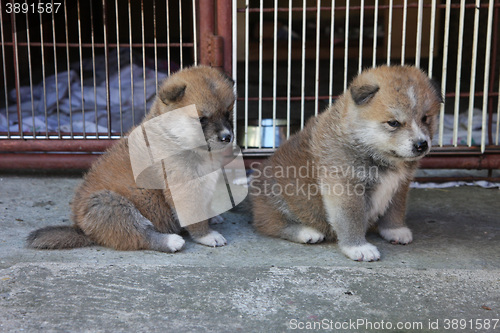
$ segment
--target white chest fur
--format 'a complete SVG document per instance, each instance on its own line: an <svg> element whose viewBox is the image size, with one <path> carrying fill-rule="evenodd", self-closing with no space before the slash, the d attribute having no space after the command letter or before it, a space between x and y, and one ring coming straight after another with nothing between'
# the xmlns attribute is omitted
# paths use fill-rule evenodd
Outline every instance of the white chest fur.
<svg viewBox="0 0 500 333"><path fill-rule="evenodd" d="M391 171L383 173L379 177L379 182L374 189L369 199L370 201L370 210L368 213L368 220L373 221L377 219L380 215L383 215L391 202L397 190L401 185L403 180L406 178L406 173L399 171Z"/></svg>

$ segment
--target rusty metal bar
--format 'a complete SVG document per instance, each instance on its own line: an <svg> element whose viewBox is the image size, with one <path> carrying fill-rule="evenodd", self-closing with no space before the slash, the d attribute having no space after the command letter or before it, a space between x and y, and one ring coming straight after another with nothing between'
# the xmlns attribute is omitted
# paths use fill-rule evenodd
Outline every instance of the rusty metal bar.
<svg viewBox="0 0 500 333"><path fill-rule="evenodd" d="M210 66L220 68L222 69L224 65L224 57L223 53L224 41L222 37L218 36L212 36L210 42L209 53L210 51Z"/></svg>
<svg viewBox="0 0 500 333"><path fill-rule="evenodd" d="M34 168L47 169L60 168L75 169L88 167L99 154L69 154L77 152L103 152L118 140L0 140L0 165L0 169L17 169ZM444 150L433 151L421 161L421 168L426 169L500 169L500 155L497 147L492 147L484 154L480 154L477 149L464 149L465 155L459 155L463 151ZM262 161L273 153L273 149L247 149L243 151L246 160ZM44 154L40 152L65 152L65 154Z"/></svg>
<svg viewBox="0 0 500 333"><path fill-rule="evenodd" d="M6 153L0 155L0 169L40 169L38 170L47 169L86 169L102 154L48 153ZM478 157L426 157L421 162L421 169L496 169L500 168L500 155L486 155ZM265 158L245 157L245 166L248 168L255 162L262 162Z"/></svg>
<svg viewBox="0 0 500 333"><path fill-rule="evenodd" d="M231 0L217 0L217 35L222 37L223 41L223 66L224 70L227 74L231 75L232 71L232 29L231 31L232 24L232 20L231 9L232 4Z"/></svg>
<svg viewBox="0 0 500 333"><path fill-rule="evenodd" d="M465 177L461 176L453 177L445 177L438 176L434 177L416 177L414 180L417 182L426 183L430 182L441 183L447 182L462 181L466 182L483 181L496 182L500 182L500 177Z"/></svg>
<svg viewBox="0 0 500 333"><path fill-rule="evenodd" d="M200 42L200 64L206 65L210 65L210 44L211 38L214 34L215 27L214 4L214 0L205 0L202 5L200 2L199 12L199 16Z"/></svg>
<svg viewBox="0 0 500 333"><path fill-rule="evenodd" d="M494 145L490 146L487 146L485 153L481 153L481 150L479 146L471 146L473 147L462 146L457 148L449 146L447 147L433 147L431 151L428 156L478 156L486 154L495 154L500 155L500 147ZM273 154L275 150L268 148L264 148L260 149L254 148L250 148L248 149L243 149L244 155L249 156L269 156Z"/></svg>
<svg viewBox="0 0 500 333"><path fill-rule="evenodd" d="M10 140L0 140L0 152L101 152L106 150L113 144L119 140L100 139L102 140L92 139L85 139L61 140L57 139L27 140L17 140L14 139Z"/></svg>
<svg viewBox="0 0 500 333"><path fill-rule="evenodd" d="M448 156L444 157L438 156L433 156L430 153L430 156L424 157L420 163L420 169L496 169L500 168L500 155L496 154L490 154L478 156L470 156L466 157L456 156ZM246 155L244 160L246 169L250 169L253 163L261 163L268 157ZM245 151L243 151L244 155Z"/></svg>
<svg viewBox="0 0 500 333"><path fill-rule="evenodd" d="M317 97L320 100L329 100L331 96L327 95L321 95ZM500 93L496 92L492 92L488 94L489 98L500 96ZM264 101L272 101L274 97L270 96L263 96L262 99ZM302 97L298 96L292 96L289 98L293 101L300 101ZM314 100L316 96L303 96L304 100ZM288 97L284 96L277 96L275 100L287 100ZM447 98L450 97L455 97L455 93L447 93L443 96ZM482 92L477 92L473 94L476 97L481 97L485 94ZM469 97L469 92L465 93L460 93L458 97ZM257 97L253 97L249 96L248 99L250 101L254 101L260 99ZM335 95L331 98L335 99L339 97L339 95ZM243 97L237 99L239 100L243 100Z"/></svg>
<svg viewBox="0 0 500 333"><path fill-rule="evenodd" d="M485 155L473 156L430 156L423 159L420 164L420 168L425 169L500 169L500 154L483 154Z"/></svg>
<svg viewBox="0 0 500 333"><path fill-rule="evenodd" d="M45 170L63 169L66 170L79 170L88 169L91 165L101 154L59 154L37 153L22 154L12 153L7 154L0 154L0 170L24 170L28 169Z"/></svg>
<svg viewBox="0 0 500 333"><path fill-rule="evenodd" d="M71 140L45 139L7 139L5 140L0 140L0 152L14 152L43 151L47 152L52 151L75 151L98 152L103 151L119 140L113 139L75 139ZM471 146L473 147L448 148L434 147L428 156L469 156L482 156L481 151L479 146ZM273 149L244 149L245 155L262 156L269 156L273 153ZM494 146L487 146L485 154L493 155L495 154L500 155L500 147Z"/></svg>

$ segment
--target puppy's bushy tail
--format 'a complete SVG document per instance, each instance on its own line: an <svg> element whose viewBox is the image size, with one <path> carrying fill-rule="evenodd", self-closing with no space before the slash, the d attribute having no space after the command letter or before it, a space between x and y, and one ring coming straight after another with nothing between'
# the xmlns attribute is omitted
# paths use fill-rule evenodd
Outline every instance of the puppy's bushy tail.
<svg viewBox="0 0 500 333"><path fill-rule="evenodd" d="M83 247L92 245L93 243L89 237L85 235L81 229L70 226L48 226L50 227L41 228L30 233L26 240L27 242L27 246L31 248L42 249L65 249Z"/></svg>

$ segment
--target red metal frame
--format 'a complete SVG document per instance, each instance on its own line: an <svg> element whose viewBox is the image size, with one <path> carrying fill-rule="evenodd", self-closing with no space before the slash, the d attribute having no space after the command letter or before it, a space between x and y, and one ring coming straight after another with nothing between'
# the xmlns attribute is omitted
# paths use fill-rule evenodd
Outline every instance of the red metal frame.
<svg viewBox="0 0 500 333"><path fill-rule="evenodd" d="M101 154L93 153L84 153L80 154L72 152L33 152L31 153L6 153L0 154L0 169L5 170L24 170L28 169L51 170L88 169L90 166ZM426 169L500 169L500 154L496 153L475 155L476 156L456 156L440 155L435 153L431 153L421 161L421 168ZM266 157L255 157L245 156L245 163L247 168L254 162L262 162ZM490 176L483 179L494 180ZM454 179L450 177L448 179Z"/></svg>
<svg viewBox="0 0 500 333"><path fill-rule="evenodd" d="M223 43L223 48L222 52L223 56L223 69L228 75L232 75L232 0L217 0L217 32L218 36L222 37Z"/></svg>
<svg viewBox="0 0 500 333"><path fill-rule="evenodd" d="M88 169L91 165L101 154L73 154L37 153L28 154L22 153L13 153L11 154L0 154L0 170L83 170Z"/></svg>
<svg viewBox="0 0 500 333"><path fill-rule="evenodd" d="M62 139L36 139L32 140L16 139L0 140L0 169L87 169L93 161L99 157L101 153L110 147L115 141L111 139ZM223 68L226 73L232 73L232 40L231 36L232 30L231 0L206 0L197 2L200 48L200 63ZM500 148L496 146L488 146L484 154L476 148L436 148L421 163L422 168L465 169L500 169ZM489 144L493 143L491 123L493 114L493 100L498 94L494 89L494 73L498 64L497 59L500 0L495 1L491 66L489 92L489 119L488 138ZM246 150L245 159L248 165L253 161L260 161L268 155L270 151L256 151ZM13 46L15 69L17 65L16 59L16 48ZM14 70L16 87L19 81L17 71ZM14 34L10 43L14 46ZM17 98L19 102L19 93L16 89ZM307 8L307 10L316 10L316 8ZM478 97L484 93L477 93ZM114 43L107 46L116 46ZM10 21L14 24L14 18Z"/></svg>
<svg viewBox="0 0 500 333"><path fill-rule="evenodd" d="M200 6L199 11L200 43L200 64L209 65L213 67L218 67L230 75L232 71L232 51L231 47L232 41L232 18L231 14L232 4L231 0L203 1L203 6Z"/></svg>
<svg viewBox="0 0 500 333"><path fill-rule="evenodd" d="M199 27L200 31L199 35L200 39L200 63L204 65L211 65L210 53L211 55L210 47L210 43L211 39L215 32L214 0L203 0L203 5L198 0L199 8Z"/></svg>
<svg viewBox="0 0 500 333"><path fill-rule="evenodd" d="M0 140L0 169L86 169L99 155L113 144L116 140L100 140L92 139L80 140L59 140ZM456 149L436 148L425 158L421 162L421 167L427 169L500 169L500 148L495 146L489 146L483 154L476 148L462 148L458 153ZM248 166L253 161L261 161L271 153L254 150L249 150L245 156Z"/></svg>

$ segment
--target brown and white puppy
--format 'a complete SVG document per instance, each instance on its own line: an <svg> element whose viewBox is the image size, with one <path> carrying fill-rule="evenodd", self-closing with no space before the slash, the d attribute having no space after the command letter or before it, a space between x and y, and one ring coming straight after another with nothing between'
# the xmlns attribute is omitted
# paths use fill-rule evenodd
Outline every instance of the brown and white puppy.
<svg viewBox="0 0 500 333"><path fill-rule="evenodd" d="M377 248L366 241L365 234L370 226L377 224L380 236L394 244L409 244L412 240L412 233L405 223L405 210L407 193L419 160L429 152L437 116L442 100L440 93L424 73L415 67L383 66L365 71L354 79L347 91L341 96L323 113L309 121L301 132L293 136L278 149L273 156L254 172L250 190L253 203L254 226L260 233L301 243L316 243L328 238L337 238L339 247L345 255L354 260L365 261L379 260L380 254Z"/></svg>
<svg viewBox="0 0 500 333"><path fill-rule="evenodd" d="M47 227L32 232L27 239L28 246L41 249L55 249L81 247L96 244L120 250L138 250L142 249L172 252L180 250L184 244L184 239L178 234L181 230L169 188L154 190L141 188L136 184L132 170L128 144L128 139L122 139L114 145L96 162L85 176L82 184L77 188L72 204L74 226ZM219 71L209 67L201 66L184 69L170 76L161 86L155 101L143 123L163 114L191 104L196 105L199 116L184 127L166 127L167 135L180 147L191 140L191 125L201 126L208 146L203 151L223 149L233 141L232 114L235 98L233 81ZM209 246L222 246L226 244L225 238L219 233L211 229L206 221L186 226L187 231L196 242ZM185 159L181 156L171 164L164 166L175 175L196 177L206 175L204 168L196 163L197 150L191 150L189 158ZM193 201L191 209L206 209ZM204 188L209 192L216 188Z"/></svg>

